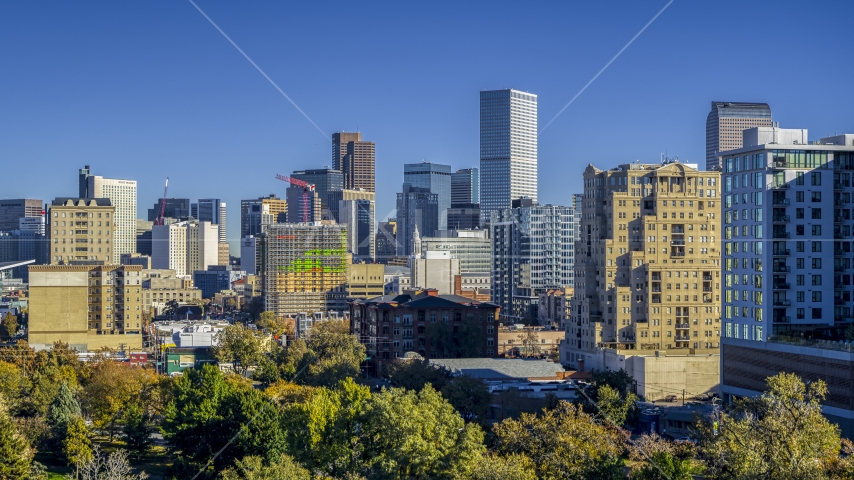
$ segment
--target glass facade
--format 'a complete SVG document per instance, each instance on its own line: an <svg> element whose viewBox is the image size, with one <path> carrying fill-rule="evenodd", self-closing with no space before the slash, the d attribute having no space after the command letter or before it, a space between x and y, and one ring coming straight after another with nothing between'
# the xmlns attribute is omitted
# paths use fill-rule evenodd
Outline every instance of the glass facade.
<svg viewBox="0 0 854 480"><path fill-rule="evenodd" d="M510 208L511 200L526 196L537 201L537 95L508 89L507 90L485 91L480 92L480 186L481 223L487 223L492 212Z"/></svg>
<svg viewBox="0 0 854 480"><path fill-rule="evenodd" d="M447 211L451 204L451 166L426 162L415 164L404 164L404 183L419 188L427 189L431 193L436 194L438 203L439 224L438 229L442 230L447 229Z"/></svg>

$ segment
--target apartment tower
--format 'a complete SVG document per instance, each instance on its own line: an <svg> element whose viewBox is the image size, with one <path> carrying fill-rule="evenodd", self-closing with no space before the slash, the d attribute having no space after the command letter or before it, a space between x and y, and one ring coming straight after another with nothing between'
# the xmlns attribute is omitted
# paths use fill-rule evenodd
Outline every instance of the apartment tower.
<svg viewBox="0 0 854 480"><path fill-rule="evenodd" d="M537 95L510 89L480 92L480 211L482 224L488 223L492 212L510 208L511 200L526 197L537 202Z"/></svg>
<svg viewBox="0 0 854 480"><path fill-rule="evenodd" d="M720 169L718 152L737 149L742 147L742 132L747 129L755 127L772 127L772 117L769 105L764 103L722 102L712 101L711 110L707 117L706 130L706 170Z"/></svg>
<svg viewBox="0 0 854 480"><path fill-rule="evenodd" d="M639 373L644 367L628 361L633 356L668 356L718 352L720 329L720 257L720 199L718 193L720 173L716 171L698 171L696 166L666 160L660 164L624 164L608 170L601 170L591 165L585 169L579 239L576 243L575 284L561 361L575 368L594 369L611 368L618 363L628 370L637 367ZM688 391L696 393L707 382L716 383L718 357L712 359L706 377L697 372ZM656 399L651 376L646 394ZM669 379L680 384L679 389L686 388L684 380ZM686 360L673 368L685 370Z"/></svg>
<svg viewBox="0 0 854 480"><path fill-rule="evenodd" d="M375 142L363 141L360 132L351 133L345 132L337 132L332 135L332 168L343 173L345 189L354 189L361 188L371 191L375 191Z"/></svg>
<svg viewBox="0 0 854 480"><path fill-rule="evenodd" d="M117 209L111 204L111 200L106 198L56 198L49 207L47 229L50 248L50 264L92 263L107 264L116 264L114 255L116 231L115 215Z"/></svg>
<svg viewBox="0 0 854 480"><path fill-rule="evenodd" d="M120 256L124 253L130 254L136 252L137 187L137 182L133 180L107 178L90 174L90 168L87 164L84 169L79 169L79 198L109 198L115 209L114 223L116 228L112 264L120 264Z"/></svg>

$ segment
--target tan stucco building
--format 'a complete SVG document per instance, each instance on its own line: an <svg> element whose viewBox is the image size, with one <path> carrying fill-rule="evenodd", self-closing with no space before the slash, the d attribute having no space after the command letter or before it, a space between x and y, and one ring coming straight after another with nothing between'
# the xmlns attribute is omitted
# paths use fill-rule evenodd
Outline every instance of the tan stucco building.
<svg viewBox="0 0 854 480"><path fill-rule="evenodd" d="M50 251L50 263L54 265L76 262L99 262L103 264L113 264L118 255L114 255L116 229L115 216L116 209L108 198L56 198L49 207L46 229L48 234Z"/></svg>
<svg viewBox="0 0 854 480"><path fill-rule="evenodd" d="M86 265L44 265L29 267L29 343L36 348L49 348L54 342L62 341L81 351L97 350L104 347L115 349L142 349L142 333L144 328L142 312L141 273L143 267L135 265L116 266Z"/></svg>
<svg viewBox="0 0 854 480"><path fill-rule="evenodd" d="M348 298L357 299L368 299L384 295L384 274L385 266L380 264L365 264L367 263L355 264L348 264L347 275L347 294Z"/></svg>

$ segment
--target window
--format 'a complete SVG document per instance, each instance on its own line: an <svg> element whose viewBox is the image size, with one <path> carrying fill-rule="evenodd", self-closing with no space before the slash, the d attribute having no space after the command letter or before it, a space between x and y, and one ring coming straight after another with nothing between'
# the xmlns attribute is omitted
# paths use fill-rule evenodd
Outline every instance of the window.
<svg viewBox="0 0 854 480"><path fill-rule="evenodd" d="M822 292L820 291L813 291L812 294L812 301L815 302L821 302L822 300Z"/></svg>
<svg viewBox="0 0 854 480"><path fill-rule="evenodd" d="M812 319L821 319L822 317L822 309L820 308L812 308L811 310L812 315Z"/></svg>
<svg viewBox="0 0 854 480"><path fill-rule="evenodd" d="M816 186L820 186L821 184L821 173L819 172L811 172L811 185Z"/></svg>
<svg viewBox="0 0 854 480"><path fill-rule="evenodd" d="M804 185L804 172L796 172L796 185Z"/></svg>
<svg viewBox="0 0 854 480"><path fill-rule="evenodd" d="M811 211L811 218L814 219L821 219L821 209L817 208L812 208Z"/></svg>
<svg viewBox="0 0 854 480"><path fill-rule="evenodd" d="M796 192L796 202L804 202L804 193L803 191L800 191Z"/></svg>
<svg viewBox="0 0 854 480"><path fill-rule="evenodd" d="M823 259L819 258L813 258L812 261L812 268L815 269L821 269L822 262L820 261Z"/></svg>
<svg viewBox="0 0 854 480"><path fill-rule="evenodd" d="M804 302L805 300L805 292L801 291L797 291L796 294L796 301L799 302Z"/></svg>
<svg viewBox="0 0 854 480"><path fill-rule="evenodd" d="M821 192L819 191L813 191L815 192L811 192L811 201L814 202L821 202Z"/></svg>
<svg viewBox="0 0 854 480"><path fill-rule="evenodd" d="M796 208L796 219L803 219L804 217L804 208Z"/></svg>
<svg viewBox="0 0 854 480"><path fill-rule="evenodd" d="M797 275L796 278L796 284L797 286L801 286L805 285L805 276L803 275Z"/></svg>
<svg viewBox="0 0 854 480"><path fill-rule="evenodd" d="M813 241L812 243L811 241L812 247L812 252L821 252L822 250L822 245L820 241Z"/></svg>
<svg viewBox="0 0 854 480"><path fill-rule="evenodd" d="M804 252L804 241L797 241L796 244L796 251L799 252Z"/></svg>
<svg viewBox="0 0 854 480"><path fill-rule="evenodd" d="M812 275L812 285L817 286L823 285L822 284L822 276L820 275Z"/></svg>
<svg viewBox="0 0 854 480"><path fill-rule="evenodd" d="M804 225L796 225L796 235L804 235L805 230Z"/></svg>
<svg viewBox="0 0 854 480"><path fill-rule="evenodd" d="M821 234L821 225L812 225L811 227L811 231L813 236L820 236Z"/></svg>
<svg viewBox="0 0 854 480"><path fill-rule="evenodd" d="M797 258L796 261L796 268L799 269L803 269L804 267L804 263L805 263L803 258Z"/></svg>

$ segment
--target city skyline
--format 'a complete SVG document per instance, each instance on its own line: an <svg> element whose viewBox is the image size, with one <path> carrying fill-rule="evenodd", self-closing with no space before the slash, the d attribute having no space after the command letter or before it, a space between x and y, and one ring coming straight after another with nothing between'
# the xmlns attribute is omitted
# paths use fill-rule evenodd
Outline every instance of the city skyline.
<svg viewBox="0 0 854 480"><path fill-rule="evenodd" d="M18 46L8 65L22 74L0 79L0 99L7 108L0 158L22 165L37 166L58 174L15 183L1 193L4 198L51 198L75 195L72 177L79 165L91 164L94 172L109 178L128 178L138 181L138 210L150 207L161 197L163 180L170 176L170 198L220 198L229 205L228 238L237 253L239 200L275 193L284 199L286 186L274 178L275 173L327 166L332 132L359 131L376 144L377 186L401 184L403 164L427 160L461 169L478 166L478 91L510 87L537 94L542 126L664 5L624 4L620 16L602 15L606 6L553 4L549 17L521 23L500 8L486 13L470 6L458 6L453 18L433 18L437 13L418 9L419 23L406 22L397 45L386 45L378 33L401 14L377 5L354 14L380 28L366 28L349 40L353 49L374 53L376 61L362 62L359 54L325 66L319 60L342 39L335 35L305 43L306 33L322 17L324 24L352 23L353 16L301 4L292 12L271 4L239 7L199 4L326 132L326 141L189 5L176 4L149 11L132 6L59 6L48 11L26 4L2 6L2 18L11 19L1 35ZM775 40L778 50L825 60L842 71L838 75L816 76L800 70L770 83L760 76L743 77L734 83L725 71L709 71L708 64L754 62L755 52L740 46L761 40L759 32L741 32L737 39L715 33L732 15L780 24L794 20L792 9L737 4L697 5L675 2L539 138L539 202L566 205L581 187L577 173L592 158L602 164L656 160L663 151L702 166L705 148L703 128L710 100L765 102L774 107L774 118L783 128L806 124L818 136L854 130L854 120L844 114L853 97L845 83L849 66L835 60L835 51L818 48L822 45L846 44L841 32L830 30L820 42L806 34L827 22L820 10L799 11L797 21L805 27ZM379 190L376 220L384 220L394 209L394 190ZM429 73L399 54L409 48L420 54L419 63L441 59L443 67ZM513 35L499 39L485 30L488 25L514 25ZM223 190L213 184L227 168L233 183ZM424 34L428 26L448 32L447 39ZM152 39L143 25L156 24L163 34ZM354 73L346 80L329 73L343 68ZM484 14L489 22L469 21ZM64 38L58 48L52 34ZM44 26L57 24L48 36ZM792 97L793 90L811 93ZM838 13L854 7L842 4ZM449 81L448 71L460 72Z"/></svg>

